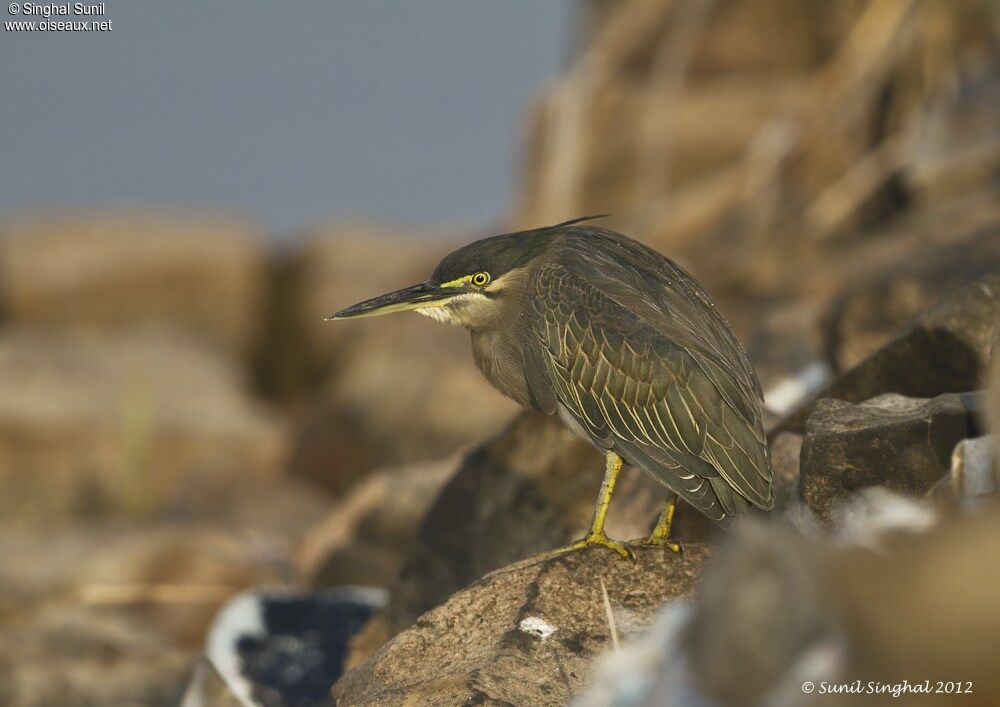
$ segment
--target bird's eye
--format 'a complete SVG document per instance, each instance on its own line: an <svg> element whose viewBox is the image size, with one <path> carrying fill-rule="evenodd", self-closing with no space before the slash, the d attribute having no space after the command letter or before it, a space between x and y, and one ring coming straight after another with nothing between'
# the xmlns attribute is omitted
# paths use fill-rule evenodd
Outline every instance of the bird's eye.
<svg viewBox="0 0 1000 707"><path fill-rule="evenodd" d="M490 277L489 273L485 272L479 272L474 274L471 278L471 282L474 286L479 287L483 287L487 285L490 281Z"/></svg>

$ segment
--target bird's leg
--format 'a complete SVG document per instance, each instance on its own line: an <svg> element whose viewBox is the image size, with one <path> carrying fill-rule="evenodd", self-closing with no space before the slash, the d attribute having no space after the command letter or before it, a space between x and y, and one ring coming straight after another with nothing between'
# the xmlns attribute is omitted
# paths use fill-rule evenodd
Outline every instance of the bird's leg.
<svg viewBox="0 0 1000 707"><path fill-rule="evenodd" d="M660 515L656 524L649 537L646 539L645 544L660 546L665 546L676 553L682 552L683 548L681 543L671 538L671 532L673 517L675 512L677 497L676 493L670 493L663 510Z"/></svg>
<svg viewBox="0 0 1000 707"><path fill-rule="evenodd" d="M635 555L631 548L624 543L611 539L605 534L604 527L609 505L622 467L622 458L615 453L610 451L606 455L606 471L598 497L589 531L585 537L575 542L547 553L546 556L555 556L594 545L600 545L613 550L625 558L635 560Z"/></svg>

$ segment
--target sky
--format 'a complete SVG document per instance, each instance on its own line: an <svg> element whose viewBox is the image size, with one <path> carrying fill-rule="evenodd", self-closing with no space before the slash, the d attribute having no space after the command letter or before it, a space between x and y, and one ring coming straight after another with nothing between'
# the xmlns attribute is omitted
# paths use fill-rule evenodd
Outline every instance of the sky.
<svg viewBox="0 0 1000 707"><path fill-rule="evenodd" d="M232 210L259 219L276 235L335 219L364 219L417 226L458 223L486 224L503 218L513 201L528 104L565 67L576 19L573 0L471 2L467 0L284 0L213 0L203 3L155 0L106 0L104 17L53 17L49 20L111 20L111 32L35 32L4 30L0 34L0 129L3 135L0 169L0 216L55 208L139 202L183 208ZM0 21L45 21L41 16L10 15L10 5L0 8Z"/></svg>

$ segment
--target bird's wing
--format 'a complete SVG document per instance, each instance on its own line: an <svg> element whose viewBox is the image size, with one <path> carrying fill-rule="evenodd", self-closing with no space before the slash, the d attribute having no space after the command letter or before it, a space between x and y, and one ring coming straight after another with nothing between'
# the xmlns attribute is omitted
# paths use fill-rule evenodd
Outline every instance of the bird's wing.
<svg viewBox="0 0 1000 707"><path fill-rule="evenodd" d="M760 421L761 389L757 378L740 344L728 323L694 278L675 263L654 250L614 232L593 228L576 228L564 242L561 261L564 266L594 286L606 296L636 314L648 325L670 340L680 344L696 355L696 361L739 415L756 430L763 444L764 436ZM593 247L596 240L601 247Z"/></svg>
<svg viewBox="0 0 1000 707"><path fill-rule="evenodd" d="M740 515L747 501L762 508L772 507L771 474L765 445L714 379L725 371L708 374L698 360L699 356L649 325L641 316L615 301L578 274L558 263L541 266L532 283L533 326L558 400L597 442L622 451L624 457L655 477L712 518L721 522L728 516Z"/></svg>

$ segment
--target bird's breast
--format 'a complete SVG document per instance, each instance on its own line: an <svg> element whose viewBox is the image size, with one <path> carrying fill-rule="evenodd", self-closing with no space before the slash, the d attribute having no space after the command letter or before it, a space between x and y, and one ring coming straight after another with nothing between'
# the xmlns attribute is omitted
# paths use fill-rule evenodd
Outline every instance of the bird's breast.
<svg viewBox="0 0 1000 707"><path fill-rule="evenodd" d="M514 340L514 336L506 335L500 330L472 332L472 344L474 359L479 369L487 380L502 393L525 407L534 407L534 402L525 375L520 348Z"/></svg>

